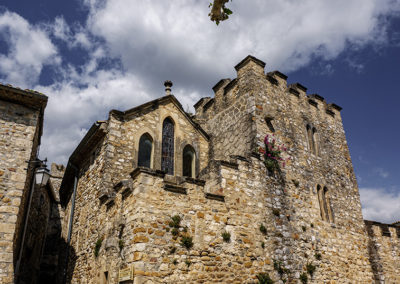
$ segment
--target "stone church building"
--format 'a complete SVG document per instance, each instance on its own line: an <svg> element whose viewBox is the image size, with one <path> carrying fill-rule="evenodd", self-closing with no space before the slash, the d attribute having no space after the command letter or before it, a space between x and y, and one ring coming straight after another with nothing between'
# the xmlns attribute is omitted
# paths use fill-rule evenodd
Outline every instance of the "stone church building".
<svg viewBox="0 0 400 284"><path fill-rule="evenodd" d="M111 110L107 120L95 122L70 157L62 182L60 192L61 205L65 207L63 234L70 248L64 277L73 283L257 283L261 278L292 283L400 283L400 232L398 224L388 225L363 220L359 193L341 118L341 107L327 101L318 94L306 94L307 88L298 83L287 85L287 76L277 71L264 73L265 63L250 55L235 66L238 76L234 79L222 79L213 88L214 96L203 98L196 103L194 115L187 113L171 92L172 82L165 81L166 96L125 111ZM275 148L266 153L265 142ZM272 161L269 154L277 158Z"/></svg>
<svg viewBox="0 0 400 284"><path fill-rule="evenodd" d="M241 283L400 283L400 223L386 224L363 220L359 193L341 118L341 107L316 94L307 94L307 88L298 83L287 85L287 76L277 71L265 73L265 63L252 56L248 56L235 66L238 75L233 79L222 79L213 87L214 95L200 99L194 106L195 114L187 113L172 93L172 82L165 81L165 96L128 110L110 110L107 120L95 122L70 156L67 166L53 164L50 182L40 188L31 187L33 171L27 162L36 159L42 130L43 112L48 98L40 94L0 85L0 238L0 283L13 283ZM26 213L27 201L32 194L31 213ZM16 281L15 266L20 267Z"/></svg>

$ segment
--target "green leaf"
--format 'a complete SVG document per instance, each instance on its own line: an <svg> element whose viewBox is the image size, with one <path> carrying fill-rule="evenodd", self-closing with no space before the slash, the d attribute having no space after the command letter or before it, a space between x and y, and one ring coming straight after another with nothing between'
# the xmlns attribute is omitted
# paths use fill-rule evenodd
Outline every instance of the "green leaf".
<svg viewBox="0 0 400 284"><path fill-rule="evenodd" d="M224 8L223 10L225 14L226 13L227 15L231 15L233 12L229 9L228 8Z"/></svg>
<svg viewBox="0 0 400 284"><path fill-rule="evenodd" d="M211 4L210 2L208 8L209 6L209 8L213 6L212 2Z"/></svg>

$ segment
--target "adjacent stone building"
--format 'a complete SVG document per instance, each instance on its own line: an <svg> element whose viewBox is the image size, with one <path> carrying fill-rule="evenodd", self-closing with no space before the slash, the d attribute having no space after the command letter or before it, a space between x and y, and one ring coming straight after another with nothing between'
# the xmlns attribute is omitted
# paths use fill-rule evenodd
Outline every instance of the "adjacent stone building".
<svg viewBox="0 0 400 284"><path fill-rule="evenodd" d="M0 84L0 283L14 283L15 279L14 271L21 249L21 241L28 204L28 198L30 194L33 180L33 169L37 166L34 162L37 158L43 126L43 116L47 101L47 97L39 93L29 90L23 90L7 85Z"/></svg>
<svg viewBox="0 0 400 284"><path fill-rule="evenodd" d="M340 114L341 108L317 94L307 95L307 88L298 83L287 85L287 76L277 71L264 73L265 63L249 55L236 66L237 78L220 80L213 88L215 97L203 98L195 104L196 115L187 114L171 92L172 82L166 81L166 96L126 111L111 110L106 121L96 121L70 157L61 185L60 198L65 213L61 231L67 248L63 265L63 282L79 283L257 283L257 276L287 283L399 283L399 230L395 225L388 227L388 232L375 224L364 223L359 194Z"/></svg>

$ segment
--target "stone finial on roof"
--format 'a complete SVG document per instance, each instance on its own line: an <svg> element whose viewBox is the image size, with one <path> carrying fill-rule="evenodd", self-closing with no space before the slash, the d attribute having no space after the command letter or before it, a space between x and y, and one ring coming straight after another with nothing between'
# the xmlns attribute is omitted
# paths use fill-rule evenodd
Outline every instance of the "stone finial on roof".
<svg viewBox="0 0 400 284"><path fill-rule="evenodd" d="M171 88L173 85L172 81L168 80L167 79L164 83L166 96L167 95L171 95Z"/></svg>

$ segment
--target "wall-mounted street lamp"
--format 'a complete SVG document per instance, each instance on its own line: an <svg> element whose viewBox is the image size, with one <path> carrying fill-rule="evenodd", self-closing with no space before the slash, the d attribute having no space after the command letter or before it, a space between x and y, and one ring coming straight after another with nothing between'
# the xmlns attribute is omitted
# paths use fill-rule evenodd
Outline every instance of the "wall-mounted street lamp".
<svg viewBox="0 0 400 284"><path fill-rule="evenodd" d="M31 189L29 193L28 201L28 205L25 217L23 232L19 253L19 256L16 265L15 273L18 281L20 271L20 267L23 253L26 234L29 217L31 206L33 196L35 190L35 186L41 188L46 185L50 177L50 173L46 165L47 159L43 160L36 159L32 161L28 161L29 164L33 164L34 170L33 168L34 173L33 180L31 185Z"/></svg>
<svg viewBox="0 0 400 284"><path fill-rule="evenodd" d="M41 187L46 185L48 181L50 176L50 172L49 171L45 165L43 167L43 165L37 169L35 173L35 184Z"/></svg>

